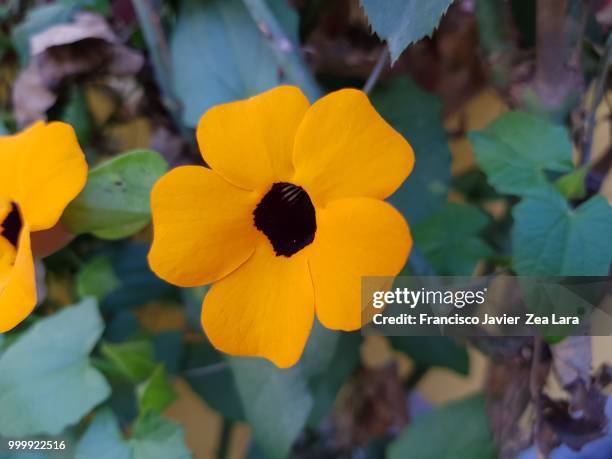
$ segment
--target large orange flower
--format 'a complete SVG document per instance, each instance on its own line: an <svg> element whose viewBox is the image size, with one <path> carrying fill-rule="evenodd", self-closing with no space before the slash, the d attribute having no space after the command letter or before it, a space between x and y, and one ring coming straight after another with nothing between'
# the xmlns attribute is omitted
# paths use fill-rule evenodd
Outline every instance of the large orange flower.
<svg viewBox="0 0 612 459"><path fill-rule="evenodd" d="M394 276L402 269L412 244L408 226L400 214L383 199L392 194L410 174L415 159L410 145L379 116L362 91L347 89L327 95L311 106L299 88L283 86L249 99L214 107L203 116L197 130L198 143L209 168L194 166L178 167L161 178L152 191L154 239L149 258L150 266L161 278L180 286L196 286L214 282L204 301L201 322L213 346L232 355L263 356L281 367L291 366L299 359L312 326L315 310L321 324L334 330L355 330L361 326L360 276Z"/></svg>
<svg viewBox="0 0 612 459"><path fill-rule="evenodd" d="M30 314L36 304L36 287L34 265L31 247L31 233L52 228L58 221L68 203L75 198L85 184L87 175L87 164L72 128L67 124L56 122L45 124L40 122L16 135L0 137L0 334L16 326Z"/></svg>

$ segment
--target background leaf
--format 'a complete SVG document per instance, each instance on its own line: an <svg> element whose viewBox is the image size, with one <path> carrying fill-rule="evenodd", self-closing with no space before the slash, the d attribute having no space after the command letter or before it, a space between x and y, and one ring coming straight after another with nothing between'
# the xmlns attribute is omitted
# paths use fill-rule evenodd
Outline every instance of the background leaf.
<svg viewBox="0 0 612 459"><path fill-rule="evenodd" d="M42 319L21 335L0 357L0 436L15 437L42 434L57 435L67 427L75 424L93 408L109 396L110 388L100 373L90 365L88 355L103 332L103 323L94 300L86 300L76 306L67 308L53 316Z"/></svg>
<svg viewBox="0 0 612 459"><path fill-rule="evenodd" d="M443 14L447 11L453 0L429 0L425 2L418 0L360 0L374 30L379 37L387 42L391 55L392 62L396 61L407 46L431 34L437 26Z"/></svg>
<svg viewBox="0 0 612 459"><path fill-rule="evenodd" d="M229 361L234 375L246 417L253 429L254 439L265 452L268 459L282 459L287 456L294 442L306 423L308 416L313 405L313 399L299 365L283 370L276 367L268 361L262 359L230 357Z"/></svg>
<svg viewBox="0 0 612 459"><path fill-rule="evenodd" d="M397 78L387 83L380 85L371 95L372 102L383 117L389 123L408 140L415 152L415 167L412 173L395 194L389 199L405 216L411 226L430 215L446 202L449 188L451 156L447 141L447 134L442 124L442 104L437 97L422 90L410 78Z"/></svg>
<svg viewBox="0 0 612 459"><path fill-rule="evenodd" d="M437 274L443 276L469 276L474 272L477 262L493 254L492 250L478 236L489 223L489 218L476 207L464 204L448 203L438 211L428 218L415 226L413 232L415 242L434 268Z"/></svg>
<svg viewBox="0 0 612 459"><path fill-rule="evenodd" d="M114 415L110 409L106 408L97 412L92 422L76 446L75 451L75 459L131 459L131 454L130 447L124 439Z"/></svg>
<svg viewBox="0 0 612 459"><path fill-rule="evenodd" d="M102 239L120 239L138 232L150 222L150 208L149 199L152 186L168 168L167 163L159 153L148 150L136 150L113 158L90 171L86 187L81 193L67 208L62 219L64 226L75 234L90 233Z"/></svg>
<svg viewBox="0 0 612 459"><path fill-rule="evenodd" d="M131 241L126 241L108 246L101 253L109 259L112 266L112 271L115 277L120 280L119 286L103 296L100 305L103 312L118 312L128 308L135 308L141 306L150 301L170 296L176 292L176 288L157 277L151 270L147 261L149 247L146 243ZM99 272L100 275L109 276L109 272L105 274ZM105 270L109 266L103 266ZM83 269L88 269L86 265Z"/></svg>
<svg viewBox="0 0 612 459"><path fill-rule="evenodd" d="M403 459L407 457L414 459L492 459L496 457L496 450L488 424L483 396L477 395L436 409L414 420L390 446L388 453L388 459Z"/></svg>
<svg viewBox="0 0 612 459"><path fill-rule="evenodd" d="M183 104L183 120L186 125L194 127L204 112L215 105L248 97L278 85L280 81L275 57L241 0L187 0L182 3L177 22L170 40L170 48L172 61L175 92Z"/></svg>
<svg viewBox="0 0 612 459"><path fill-rule="evenodd" d="M106 409L96 413L93 421L77 445L75 452L75 459L141 459L162 458L183 459L192 458L191 454L185 446L183 430L180 426L153 413L148 414L139 420L134 427L133 436L128 440L123 439L116 419L111 410Z"/></svg>
<svg viewBox="0 0 612 459"><path fill-rule="evenodd" d="M426 336L393 336L388 338L393 348L408 355L416 365L423 368L438 367L447 368L463 375L469 374L469 355L465 347L461 345L451 337L443 336L430 337Z"/></svg>
<svg viewBox="0 0 612 459"><path fill-rule="evenodd" d="M235 421L245 421L245 416L232 368L224 365L226 361L223 355L218 352L207 342L189 344L186 351L185 378L189 383L194 391L212 408L222 414L225 418Z"/></svg>
<svg viewBox="0 0 612 459"><path fill-rule="evenodd" d="M147 381L138 386L139 409L141 413L145 413L149 411L160 413L176 399L177 395L172 386L168 380L165 369L163 365L158 365L153 372Z"/></svg>
<svg viewBox="0 0 612 459"><path fill-rule="evenodd" d="M100 256L93 259L82 267L77 276L77 293L81 299L89 296L93 296L100 300L113 291L120 287L121 281L115 274L111 261L107 256Z"/></svg>
<svg viewBox="0 0 612 459"><path fill-rule="evenodd" d="M134 428L134 432L130 442L132 449L132 455L133 459L148 459L156 457L162 458L185 459L192 458L192 455L185 445L183 428L177 424L166 419L154 413L150 413L139 419Z"/></svg>
<svg viewBox="0 0 612 459"><path fill-rule="evenodd" d="M484 130L469 133L469 138L473 146L476 160L487 176L488 180L499 192L518 195L524 195L548 183L545 171L564 173L572 170L572 148L567 131L564 127L552 123L542 118L522 112L508 112L498 118Z"/></svg>
<svg viewBox="0 0 612 459"><path fill-rule="evenodd" d="M560 192L569 200L577 199L581 199L585 197L587 192L585 181L587 176L588 170L586 167L581 167L561 177L555 181L555 185Z"/></svg>
<svg viewBox="0 0 612 459"><path fill-rule="evenodd" d="M154 350L152 344L148 341L142 339L137 341L128 341L115 344L103 343L101 347L101 352L116 369L120 373L131 382L136 383L143 381L149 377L155 369L154 354Z"/></svg>
<svg viewBox="0 0 612 459"><path fill-rule="evenodd" d="M571 208L563 196L553 187L549 186L526 198L513 210L515 225L512 232L512 241L514 249L513 267L519 275L544 276L566 275L571 276L605 276L609 271L612 258L612 239L606 235L612 234L612 208L602 196L595 196L575 209Z"/></svg>

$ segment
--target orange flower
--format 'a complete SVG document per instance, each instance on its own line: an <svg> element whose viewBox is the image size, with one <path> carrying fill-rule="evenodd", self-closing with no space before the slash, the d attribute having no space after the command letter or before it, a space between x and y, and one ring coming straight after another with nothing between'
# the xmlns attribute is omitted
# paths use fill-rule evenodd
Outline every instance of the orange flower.
<svg viewBox="0 0 612 459"><path fill-rule="evenodd" d="M0 334L15 327L29 315L36 304L36 285L30 233L51 228L57 223L68 203L75 198L85 184L87 175L87 164L72 128L67 124L56 122L46 124L39 122L17 135L0 137Z"/></svg>
<svg viewBox="0 0 612 459"><path fill-rule="evenodd" d="M402 269L412 244L409 228L400 214L384 200L400 186L412 170L415 157L409 144L381 118L361 91L346 89L327 95L311 106L299 88L283 86L243 101L216 106L206 113L198 125L197 136L202 155L211 168L187 166L174 169L159 180L152 193L154 241L148 258L153 271L168 282L185 287L214 283L203 302L202 325L214 347L229 354L266 357L280 367L291 366L300 358L316 314L322 325L335 330L354 330L361 327L360 276L394 276Z"/></svg>

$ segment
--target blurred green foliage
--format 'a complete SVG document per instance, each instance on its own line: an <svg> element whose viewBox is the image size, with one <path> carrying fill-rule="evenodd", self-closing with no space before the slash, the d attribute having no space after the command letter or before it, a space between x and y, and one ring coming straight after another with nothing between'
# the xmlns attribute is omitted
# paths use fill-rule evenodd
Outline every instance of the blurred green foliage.
<svg viewBox="0 0 612 459"><path fill-rule="evenodd" d="M329 16L332 2L312 1L299 14L284 1L213 0L135 1L136 11L122 12L116 3L104 0L66 0L22 8L21 2L12 0L0 6L0 19L11 26L0 29L0 60L8 56L18 72L28 67L32 37L56 24L69 23L77 12L90 11L108 17L129 43L149 59L144 70L130 78L141 83L149 99L143 110L182 141L180 155L160 154L152 150L116 148L108 159L95 139L110 125L121 122L129 108L112 112L104 122L97 120L88 104L86 85L92 82L80 74L58 88L61 96L48 115L72 124L91 164L87 187L67 209L61 223L78 238L45 261L51 292L30 320L7 335L0 335L0 438L62 435L73 444L68 456L80 459L179 459L193 456L185 444L183 427L167 418L167 408L179 397L174 378L184 379L196 395L224 418L226 425L247 420L254 434L250 457L280 459L329 442L324 429L333 415L337 397L362 367L362 335L331 331L316 323L300 363L284 371L261 359L228 357L217 352L203 337L199 321L201 299L208 289L178 289L154 277L147 264L150 189L169 166L195 161L193 130L203 112L216 104L243 99L280 84L298 84L313 101L331 87L364 83L330 71L323 58L317 81L305 56L300 53L301 40L320 23L361 43L354 25L336 24ZM509 269L520 275L606 275L612 258L612 211L607 201L587 186L591 165L574 166L569 126L523 111L510 111L469 136L479 170L451 178L450 137L443 124L444 107L440 96L422 89L430 74L417 81L397 70L398 75L379 80L370 96L375 109L414 147L417 168L390 200L411 225L416 247L404 272L471 276L482 264L486 273ZM358 457L488 459L497 453L480 394L419 415L395 437L391 434L356 448ZM409 45L432 34L453 0L360 0L375 35L387 42L394 62ZM392 350L411 359L417 378L404 381L408 392L431 368L443 368L464 376L471 370L466 346L449 337L391 337ZM513 46L498 21L513 19L495 15L495 1L478 0L475 13L488 55L505 52ZM513 1L511 10L525 46L534 45L533 2ZM1 106L0 135L15 131L15 120L9 106ZM491 218L483 207L492 200L503 200L510 210L501 218ZM498 84L508 84L506 62L492 69ZM333 60L345 49L332 40ZM59 279L65 281L63 295L54 294ZM460 194L465 202L448 202L453 192ZM179 325L166 326L178 310ZM0 450L0 459L20 458ZM36 458L49 459L56 455L39 454ZM132 97L134 87L121 88Z"/></svg>

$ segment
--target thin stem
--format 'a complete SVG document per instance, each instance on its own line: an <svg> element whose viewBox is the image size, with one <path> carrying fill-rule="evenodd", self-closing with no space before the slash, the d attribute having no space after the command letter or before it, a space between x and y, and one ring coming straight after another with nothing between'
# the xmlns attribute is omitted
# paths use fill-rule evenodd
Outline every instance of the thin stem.
<svg viewBox="0 0 612 459"><path fill-rule="evenodd" d="M565 64L568 57L566 38L567 12L568 0L537 0L537 29L536 46L537 50L536 61L536 89L544 106L551 108L561 107L569 91L570 76Z"/></svg>
<svg viewBox="0 0 612 459"><path fill-rule="evenodd" d="M604 55L602 59L603 63L603 67L595 88L589 114L585 121L584 134L581 163L583 165L588 164L591 156L594 133L596 122L596 116L597 110L605 95L608 77L612 63L612 35L608 37Z"/></svg>
<svg viewBox="0 0 612 459"><path fill-rule="evenodd" d="M190 369L185 371L185 374L191 376L206 376L217 373L229 368L228 364L225 362L220 362L218 363L209 365L201 367L195 368Z"/></svg>
<svg viewBox="0 0 612 459"><path fill-rule="evenodd" d="M572 66L577 69L579 69L582 58L583 44L585 36L591 9L592 4L592 0L582 0L582 9L580 23L579 27L578 36L571 59Z"/></svg>
<svg viewBox="0 0 612 459"><path fill-rule="evenodd" d="M233 422L231 420L224 418L223 421L221 434L220 438L219 445L217 452L217 459L227 459L229 455L229 450L231 438L231 434L233 426Z"/></svg>
<svg viewBox="0 0 612 459"><path fill-rule="evenodd" d="M271 10L265 0L243 0L244 4L263 35L268 40L275 55L280 68L290 81L302 88L306 95L312 102L324 95L308 67L302 57L298 44L292 42Z"/></svg>
<svg viewBox="0 0 612 459"><path fill-rule="evenodd" d="M375 65L364 86L363 91L367 94L369 94L376 84L382 72L387 64L389 60L389 55L388 50L385 45L381 50L381 52Z"/></svg>
<svg viewBox="0 0 612 459"><path fill-rule="evenodd" d="M152 64L156 79L162 95L162 101L179 129L187 138L193 137L186 130L182 122L182 105L174 93L172 81L172 68L168 46L164 31L161 22L160 16L149 0L132 0L145 41L150 54Z"/></svg>
<svg viewBox="0 0 612 459"><path fill-rule="evenodd" d="M547 459L548 455L541 451L537 443L538 432L541 425L541 415L542 411L541 406L541 388L539 371L539 367L541 363L544 349L544 344L542 338L536 335L534 338L534 342L529 384L531 400L535 409L536 417L533 431L534 443L536 450L537 458Z"/></svg>

